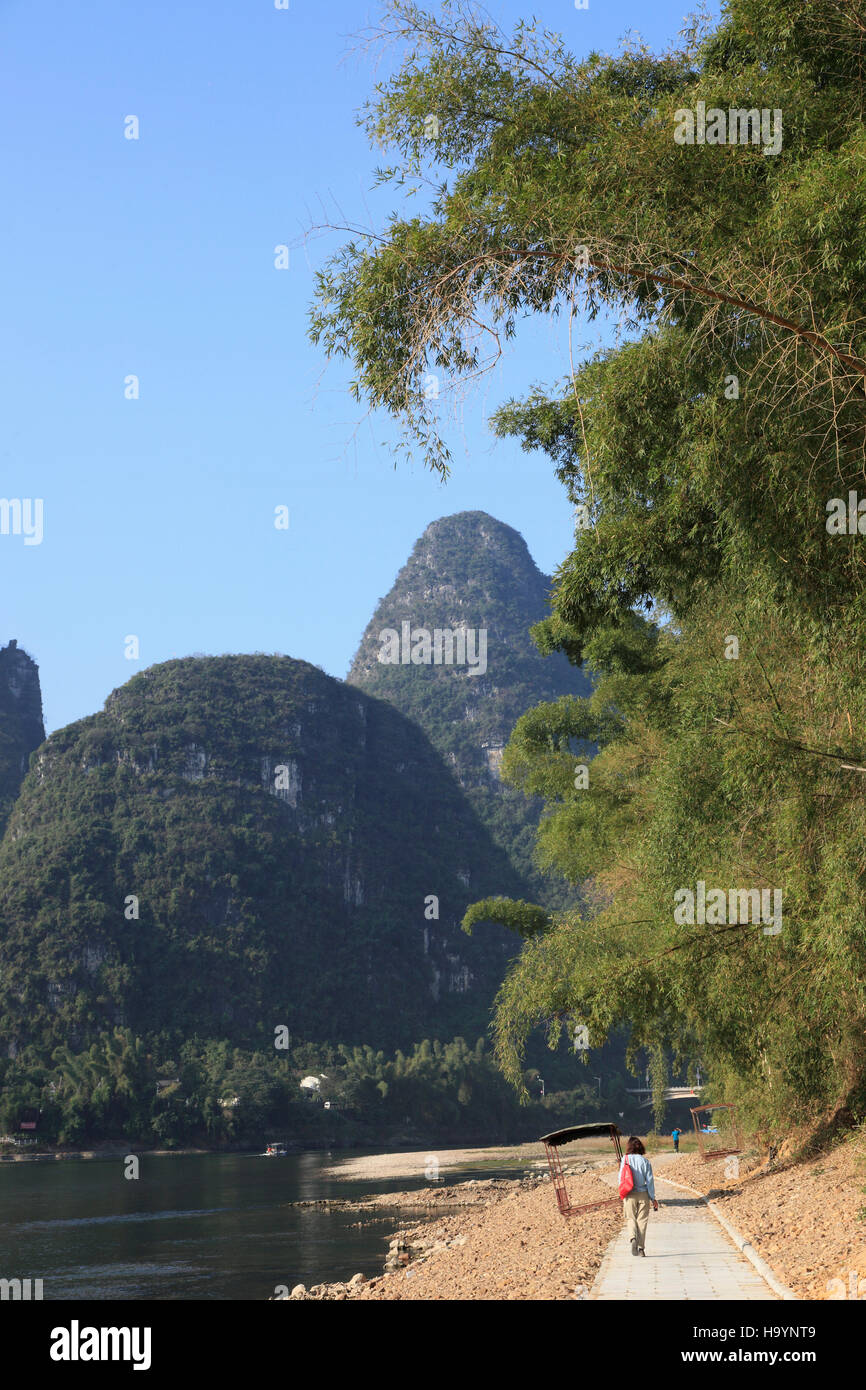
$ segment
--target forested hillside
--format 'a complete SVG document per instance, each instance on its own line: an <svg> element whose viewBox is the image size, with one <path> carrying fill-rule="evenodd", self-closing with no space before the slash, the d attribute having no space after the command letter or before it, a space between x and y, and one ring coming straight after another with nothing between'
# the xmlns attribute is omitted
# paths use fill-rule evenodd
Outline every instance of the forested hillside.
<svg viewBox="0 0 866 1390"><path fill-rule="evenodd" d="M23 786L0 850L0 1038L9 1056L33 1042L47 1055L59 1043L77 1052L118 1026L141 1038L208 1039L273 1048L279 1026L295 1037L394 1047L434 1036L477 1035L487 1028L491 1000L514 946L507 933L470 943L458 927L465 905L482 887L521 886L503 851L497 848L426 737L393 708L288 657L236 656L171 661L140 673L110 696L103 712L66 727L45 742Z"/></svg>

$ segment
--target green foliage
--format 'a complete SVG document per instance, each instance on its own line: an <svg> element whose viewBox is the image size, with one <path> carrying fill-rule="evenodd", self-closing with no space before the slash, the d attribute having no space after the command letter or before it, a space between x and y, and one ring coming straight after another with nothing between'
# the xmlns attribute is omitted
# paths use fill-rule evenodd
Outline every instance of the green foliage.
<svg viewBox="0 0 866 1390"><path fill-rule="evenodd" d="M658 1097L666 1053L676 1067L700 1059L715 1093L743 1101L749 1117L778 1126L866 1104L866 864L861 847L866 833L866 609L861 534L827 530L832 498L862 497L866 467L866 131L863 124L862 18L855 4L822 0L792 9L761 0L730 0L715 28L693 23L679 48L656 57L640 44L578 62L556 37L520 23L511 35L447 2L437 17L397 0L388 21L406 45L403 65L376 89L367 128L395 151L395 182L433 178L429 208L339 252L321 277L312 336L355 364L358 394L399 418L433 467L447 472L448 452L423 379L435 369L453 390L496 361L498 344L530 313L618 312L622 329L614 347L577 366L567 379L500 407L494 429L546 454L586 522L556 575L552 615L534 628L539 649L589 663L600 677L589 698L552 699L518 720L502 763L504 776L547 803L537 842L540 864L589 885L585 913L556 913L548 930L528 938L496 1001L497 1055L511 1082L523 1087L522 1050L534 1027L581 1018L596 1046L617 1026L631 1026L630 1053L649 1052ZM767 935L759 923L675 921L675 894L697 885L783 893L783 931ZM678 114L697 107L780 111L784 141L774 153L756 143L677 143ZM424 112L439 116L438 139L424 139ZM574 760L591 758L587 786L574 779Z"/></svg>
<svg viewBox="0 0 866 1390"><path fill-rule="evenodd" d="M696 429L699 438L713 413L735 430L766 419L775 398L795 383L802 422L816 447L824 429L853 440L861 433L866 340L857 298L863 287L866 189L858 173L863 161L862 25L854 5L815 0L796 18L766 0L732 0L715 35L692 32L682 48L656 57L640 44L578 62L557 37L524 22L507 36L491 20L445 2L438 17L405 0L394 0L382 29L405 40L404 62L379 86L365 116L370 138L394 151L394 186L433 186L429 208L411 217L393 216L385 231L356 235L320 274L310 330L329 355L346 356L355 367L357 395L401 419L433 468L448 471L436 404L425 395L426 374L435 369L452 390L496 362L501 338L513 335L524 314L584 306L591 316L608 307L623 313L626 330L653 329L623 365L636 388L619 433L625 438L630 415L646 411L666 432ZM676 144L677 111L714 106L783 111L782 152L768 156L757 144ZM712 492L705 496L703 468L689 496L675 473L669 487L670 503L682 502L680 540L712 526ZM770 450L740 458L744 512L774 471ZM720 392L725 372L748 372L750 410L729 410ZM556 457L562 434L555 417L537 421L539 443ZM665 469L665 454L631 450L636 476ZM642 565L634 552L635 574L612 595L624 601L641 586ZM438 115L437 139L426 138L425 116ZM570 429L582 433L579 412L570 415ZM594 469L586 494L594 506ZM722 450L720 483L729 468Z"/></svg>
<svg viewBox="0 0 866 1390"><path fill-rule="evenodd" d="M866 818L862 781L846 765L845 736L866 726L860 653L815 667L808 637L793 634L756 598L749 606L695 613L684 631L657 634L662 664L652 673L602 677L584 713L618 711L620 729L599 728L600 750L590 765L589 788L560 793L543 825L544 850L576 876L592 874L595 908L590 920L564 918L522 954L498 997L497 1051L510 1077L519 1085L521 1040L539 1021L575 1013L588 1022L596 1042L618 1021L631 1022L631 1049L671 1047L679 1064L699 1056L719 1091L743 1102L756 1119L816 1118L845 1104L862 1105L866 1003L865 869L859 849ZM782 931L767 935L760 923L679 924L674 920L675 894L701 880L709 886L768 889L782 892ZM724 660L725 636L736 626L741 639L738 660ZM546 759L524 755L534 778L552 777Z"/></svg>
<svg viewBox="0 0 866 1390"><path fill-rule="evenodd" d="M497 922L516 932L523 938L529 938L547 930L550 924L550 915L544 908L521 900L514 900L503 898L489 898L471 905L464 916L462 926L470 935L473 926L480 922Z"/></svg>

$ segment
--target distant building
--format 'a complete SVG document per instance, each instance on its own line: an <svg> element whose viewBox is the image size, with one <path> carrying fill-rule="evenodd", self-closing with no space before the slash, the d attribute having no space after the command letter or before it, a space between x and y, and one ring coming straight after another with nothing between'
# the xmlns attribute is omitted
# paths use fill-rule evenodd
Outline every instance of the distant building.
<svg viewBox="0 0 866 1390"><path fill-rule="evenodd" d="M324 1074L320 1074L319 1076L311 1075L305 1077L300 1081L299 1085L306 1098L310 1100L320 1099L321 1081L329 1078Z"/></svg>

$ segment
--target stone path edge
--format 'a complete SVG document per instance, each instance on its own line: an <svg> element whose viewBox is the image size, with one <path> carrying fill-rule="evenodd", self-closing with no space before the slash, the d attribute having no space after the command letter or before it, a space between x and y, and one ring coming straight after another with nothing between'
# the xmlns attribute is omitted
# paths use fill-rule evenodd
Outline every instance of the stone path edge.
<svg viewBox="0 0 866 1390"><path fill-rule="evenodd" d="M753 1246L722 1214L717 1205L696 1189L666 1177L663 1180L673 1186L697 1196L708 1208L721 1226L741 1252L750 1262L777 1296L784 1301L801 1301L796 1294L777 1277L769 1265Z"/></svg>

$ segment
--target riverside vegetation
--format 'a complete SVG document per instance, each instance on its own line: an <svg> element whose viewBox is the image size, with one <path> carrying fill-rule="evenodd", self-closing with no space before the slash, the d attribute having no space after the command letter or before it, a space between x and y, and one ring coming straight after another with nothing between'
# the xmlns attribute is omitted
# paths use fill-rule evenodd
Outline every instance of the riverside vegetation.
<svg viewBox="0 0 866 1390"><path fill-rule="evenodd" d="M795 1116L818 1127L866 1109L866 568L860 528L830 526L841 499L862 495L866 475L866 144L862 8L849 0L815 0L791 8L764 0L728 0L719 21L690 20L679 45L658 56L636 41L617 54L575 58L558 36L521 22L510 35L456 3L433 12L396 0L381 30L403 45L403 63L377 87L362 119L391 162L380 176L413 194L410 210L370 233L358 228L321 273L310 331L329 355L350 360L359 398L399 420L404 444L445 475L450 461L430 372L452 394L492 364L525 315L617 314L621 327L614 345L579 363L568 378L501 405L494 430L548 456L576 513L575 545L556 573L551 614L534 629L539 648L587 665L597 681L589 698L561 697L523 715L503 756L504 777L547 803L538 838L542 865L589 884L586 914L486 900L466 915L467 928L489 919L513 925L526 939L496 999L496 1057L519 1090L524 1043L534 1027L585 1026L593 1048L626 1023L633 1048L651 1052L659 1097L668 1065L702 1060L716 1099L742 1100L747 1116L779 1131ZM782 931L769 936L750 923L688 925L674 920L675 894L699 882L782 892ZM696 106L782 112L783 141L775 152L757 142L680 144L674 133Z"/></svg>
<svg viewBox="0 0 866 1390"><path fill-rule="evenodd" d="M23 1112L39 1110L39 1139L65 1148L133 1142L168 1149L194 1147L225 1148L259 1146L275 1135L296 1149L400 1143L482 1143L527 1141L578 1117L592 1117L597 1104L595 1083L575 1085L562 1066L559 1081L551 1076L551 1093L523 1107L501 1074L484 1039L471 1047L460 1037L448 1043L426 1040L392 1054L364 1046L301 1043L285 1053L238 1048L225 1041L193 1038L178 1045L177 1035L142 1038L120 1029L76 1053L65 1045L49 1051L33 1044L20 1058L0 1061L0 1132L13 1133ZM628 1105L623 1079L614 1069L607 1086L615 1104ZM298 1082L312 1073L319 1080L318 1090L301 1091Z"/></svg>

